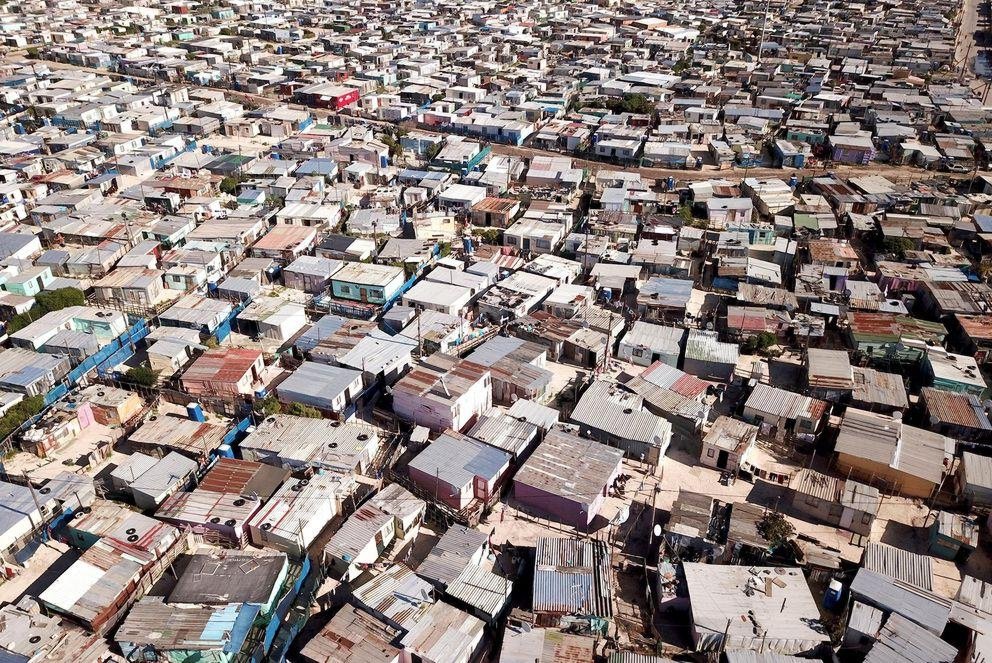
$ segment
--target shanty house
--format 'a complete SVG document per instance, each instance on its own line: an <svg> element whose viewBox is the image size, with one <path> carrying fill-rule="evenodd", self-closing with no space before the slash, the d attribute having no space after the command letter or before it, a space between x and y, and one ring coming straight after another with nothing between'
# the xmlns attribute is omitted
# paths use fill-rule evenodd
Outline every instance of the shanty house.
<svg viewBox="0 0 992 663"><path fill-rule="evenodd" d="M859 482L852 479L843 480L809 469L802 469L793 481L792 487L793 493L792 504L794 510L805 515L814 520L867 537L871 535L871 529L881 503L881 495L877 488Z"/></svg>
<svg viewBox="0 0 992 663"><path fill-rule="evenodd" d="M261 385L261 378L264 367L262 351L245 348L215 348L207 351L194 361L182 376L181 381L184 389L193 396L222 397L233 397L253 394Z"/></svg>
<svg viewBox="0 0 992 663"><path fill-rule="evenodd" d="M605 632L609 621L613 619L612 591L608 582L610 563L609 549L604 541L598 539L542 538L537 539L533 578L533 595L532 608L537 626L560 628L565 623L578 619L586 621L593 632Z"/></svg>
<svg viewBox="0 0 992 663"><path fill-rule="evenodd" d="M891 491L910 497L928 498L940 484L945 473L950 470L955 444L953 440L937 433L903 424L901 416L894 417L848 408L844 416L835 448L838 470L874 484L884 482Z"/></svg>
<svg viewBox="0 0 992 663"><path fill-rule="evenodd" d="M465 509L474 499L485 503L498 492L502 480L509 468L511 455L467 436L449 430L441 435L410 461L408 469L411 478L425 494L458 510Z"/></svg>
<svg viewBox="0 0 992 663"><path fill-rule="evenodd" d="M447 429L461 431L492 406L492 382L489 369L470 360L461 360L446 355L434 354L409 372L393 386L393 410L400 419L424 426L438 432Z"/></svg>
<svg viewBox="0 0 992 663"><path fill-rule="evenodd" d="M513 492L515 500L555 519L585 532L597 516L611 486L621 471L624 452L553 427L513 477Z"/></svg>
<svg viewBox="0 0 992 663"><path fill-rule="evenodd" d="M820 612L800 568L759 567L694 563L684 563L683 568L691 606L691 635L697 651L716 651L744 649L789 655L812 652L829 641L829 634L820 622Z"/></svg>
<svg viewBox="0 0 992 663"><path fill-rule="evenodd" d="M715 469L736 472L741 462L747 453L756 442L758 434L758 427L727 416L720 415L703 437L700 458L701 464Z"/></svg>
<svg viewBox="0 0 992 663"><path fill-rule="evenodd" d="M587 388L572 412L571 419L578 424L582 433L609 445L623 449L627 455L656 466L660 464L671 442L672 426L668 421L644 409L642 397L623 390L617 385L598 380Z"/></svg>

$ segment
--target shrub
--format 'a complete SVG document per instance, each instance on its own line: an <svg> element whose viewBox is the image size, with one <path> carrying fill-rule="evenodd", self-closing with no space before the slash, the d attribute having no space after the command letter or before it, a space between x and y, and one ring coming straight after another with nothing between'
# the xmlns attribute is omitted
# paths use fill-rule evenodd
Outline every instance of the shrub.
<svg viewBox="0 0 992 663"><path fill-rule="evenodd" d="M146 387L152 387L156 385L158 380L159 371L154 370L146 366L139 366L129 369L124 376L123 381Z"/></svg>
<svg viewBox="0 0 992 663"><path fill-rule="evenodd" d="M39 395L23 399L8 410L0 419L0 439L5 438L20 427L23 423L40 412L44 407L44 396Z"/></svg>
<svg viewBox="0 0 992 663"><path fill-rule="evenodd" d="M790 540L795 535L795 527L787 520L785 516L777 512L768 512L758 524L757 528L759 532L769 543L770 549L774 549Z"/></svg>
<svg viewBox="0 0 992 663"><path fill-rule="evenodd" d="M255 411L266 417L279 413L281 410L281 405L274 396L268 396L255 402L254 407Z"/></svg>
<svg viewBox="0 0 992 663"><path fill-rule="evenodd" d="M297 416L318 419L323 417L319 410L311 406L299 403L291 403L285 410L286 414Z"/></svg>
<svg viewBox="0 0 992 663"><path fill-rule="evenodd" d="M35 304L28 312L16 315L7 323L6 328L7 333L13 333L27 326L47 313L60 310L72 306L81 306L86 304L85 296L80 290L73 288L63 288L58 290L40 292L35 298Z"/></svg>

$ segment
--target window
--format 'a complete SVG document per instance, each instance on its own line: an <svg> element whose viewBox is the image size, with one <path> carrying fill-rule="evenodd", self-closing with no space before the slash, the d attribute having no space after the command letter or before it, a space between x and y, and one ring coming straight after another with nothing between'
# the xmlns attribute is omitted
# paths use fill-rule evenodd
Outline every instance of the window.
<svg viewBox="0 0 992 663"><path fill-rule="evenodd" d="M871 523L872 519L872 515L868 513L864 513L862 517L862 524L867 525Z"/></svg>
<svg viewBox="0 0 992 663"><path fill-rule="evenodd" d="M642 348L637 348L633 350L632 355L635 357L642 357L644 353L644 352Z"/></svg>
<svg viewBox="0 0 992 663"><path fill-rule="evenodd" d="M715 454L714 450L712 449L708 449L707 452L707 457L709 458L713 458Z"/></svg>
<svg viewBox="0 0 992 663"><path fill-rule="evenodd" d="M346 284L341 284L340 287L340 291L344 294L349 294L351 290L350 291L350 286Z"/></svg>
<svg viewBox="0 0 992 663"><path fill-rule="evenodd" d="M843 512L843 507L839 504L832 504L829 513L831 517L840 517Z"/></svg>
<svg viewBox="0 0 992 663"><path fill-rule="evenodd" d="M805 501L807 505L815 507L817 503L817 502L816 498L811 495L808 495Z"/></svg>

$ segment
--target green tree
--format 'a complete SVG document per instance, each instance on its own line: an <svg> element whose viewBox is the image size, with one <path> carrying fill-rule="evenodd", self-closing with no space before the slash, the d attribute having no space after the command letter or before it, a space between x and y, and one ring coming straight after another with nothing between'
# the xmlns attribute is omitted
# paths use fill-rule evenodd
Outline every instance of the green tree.
<svg viewBox="0 0 992 663"><path fill-rule="evenodd" d="M123 377L122 381L146 387L152 387L156 385L158 380L159 371L154 370L147 366L141 365L128 370Z"/></svg>
<svg viewBox="0 0 992 663"><path fill-rule="evenodd" d="M883 240L883 252L897 255L901 259L907 251L911 251L915 248L915 244L910 238L902 237L888 237Z"/></svg>
<svg viewBox="0 0 992 663"><path fill-rule="evenodd" d="M431 161L436 158L443 148L443 141L430 145L425 152L425 161Z"/></svg>
<svg viewBox="0 0 992 663"><path fill-rule="evenodd" d="M63 288L58 290L40 292L35 298L35 303L28 312L16 315L9 320L6 326L6 332L10 334L22 329L46 314L72 306L81 306L86 304L85 296L80 290L73 288Z"/></svg>
<svg viewBox="0 0 992 663"><path fill-rule="evenodd" d="M312 406L293 402L285 410L286 414L303 417L317 419L322 418L321 412Z"/></svg>
<svg viewBox="0 0 992 663"><path fill-rule="evenodd" d="M44 291L38 294L35 298L36 304L46 313L60 310L68 307L85 305L86 301L85 296L80 290L73 288L62 288L51 291Z"/></svg>
<svg viewBox="0 0 992 663"><path fill-rule="evenodd" d="M774 333L767 331L761 331L756 338L756 344L758 349L762 351L766 350L777 343L777 338Z"/></svg>
<svg viewBox="0 0 992 663"><path fill-rule="evenodd" d="M768 512L757 525L758 532L769 542L769 548L773 550L790 540L795 534L795 527L787 520L785 516L777 512Z"/></svg>
<svg viewBox="0 0 992 663"><path fill-rule="evenodd" d="M612 97L602 97L585 102L585 107L592 108L603 108L608 110L613 113L621 113L625 112L629 113L650 115L654 113L655 108L654 104L649 98L642 94L627 94L620 98Z"/></svg>
<svg viewBox="0 0 992 663"><path fill-rule="evenodd" d="M221 182L219 186L221 192L230 195L235 195L239 183L240 183L238 178L233 176L226 176Z"/></svg>
<svg viewBox="0 0 992 663"><path fill-rule="evenodd" d="M281 405L275 397L270 395L255 402L254 407L255 411L264 416L267 417L281 412Z"/></svg>
<svg viewBox="0 0 992 663"><path fill-rule="evenodd" d="M41 412L44 407L44 396L39 395L23 399L13 406L0 418L0 439L4 439L21 426L26 421L30 418Z"/></svg>

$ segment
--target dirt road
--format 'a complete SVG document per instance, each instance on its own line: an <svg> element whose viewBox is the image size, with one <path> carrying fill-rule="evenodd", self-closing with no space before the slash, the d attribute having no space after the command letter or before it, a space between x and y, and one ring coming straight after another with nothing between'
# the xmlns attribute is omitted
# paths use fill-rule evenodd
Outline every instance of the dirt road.
<svg viewBox="0 0 992 663"><path fill-rule="evenodd" d="M978 29L980 20L984 25L985 18L978 9L986 0L963 0L961 11L958 16L957 25L957 34L954 59L954 65L956 72L969 80L968 84L975 93L982 98L983 103L987 103L990 91L987 80L978 76L976 62L979 57L985 57L985 50L978 46L975 39L975 33Z"/></svg>

